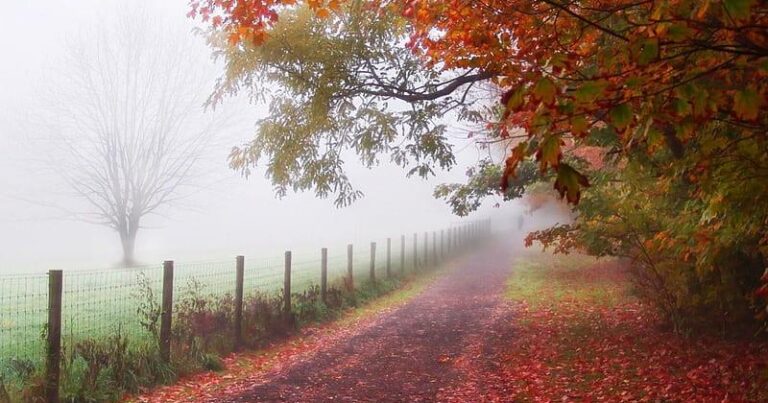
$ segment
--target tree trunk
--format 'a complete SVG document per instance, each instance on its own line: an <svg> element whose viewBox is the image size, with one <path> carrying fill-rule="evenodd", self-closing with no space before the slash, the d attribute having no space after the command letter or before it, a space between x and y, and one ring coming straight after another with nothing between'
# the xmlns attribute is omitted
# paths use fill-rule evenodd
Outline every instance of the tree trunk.
<svg viewBox="0 0 768 403"><path fill-rule="evenodd" d="M133 237L126 235L126 237L121 239L123 252L123 257L122 264L126 266L130 266L135 263L134 259L135 241L135 234L133 234Z"/></svg>
<svg viewBox="0 0 768 403"><path fill-rule="evenodd" d="M135 243L137 232L138 224L129 224L119 230L123 252L123 256L122 263L125 266L131 266L136 264L134 256L135 248Z"/></svg>

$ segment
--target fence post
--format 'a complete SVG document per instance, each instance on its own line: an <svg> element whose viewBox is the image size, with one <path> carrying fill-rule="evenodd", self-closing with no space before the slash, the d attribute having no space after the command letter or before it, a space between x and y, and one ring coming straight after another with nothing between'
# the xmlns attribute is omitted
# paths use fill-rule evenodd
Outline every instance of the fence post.
<svg viewBox="0 0 768 403"><path fill-rule="evenodd" d="M445 260L445 234L443 229L441 229L440 232L440 258L441 260Z"/></svg>
<svg viewBox="0 0 768 403"><path fill-rule="evenodd" d="M433 265L437 266L438 259L437 238L437 232L433 230L432 244L433 250L432 248L433 261Z"/></svg>
<svg viewBox="0 0 768 403"><path fill-rule="evenodd" d="M353 245L348 243L347 250L347 271L350 291L354 290L354 286L353 263Z"/></svg>
<svg viewBox="0 0 768 403"><path fill-rule="evenodd" d="M320 288L321 296L321 300L323 303L327 303L326 299L327 293L327 279L328 261L327 248L321 248L321 279L320 283L321 289Z"/></svg>
<svg viewBox="0 0 768 403"><path fill-rule="evenodd" d="M174 261L165 261L163 264L162 304L160 335L160 356L162 361L166 363L170 363L171 340L172 313L173 297Z"/></svg>
<svg viewBox="0 0 768 403"><path fill-rule="evenodd" d="M235 350L239 350L242 345L242 324L243 302L244 274L244 256L240 255L236 257L236 280L235 301L234 314Z"/></svg>
<svg viewBox="0 0 768 403"><path fill-rule="evenodd" d="M457 251L460 247L460 242L459 229L458 227L454 227L454 240Z"/></svg>
<svg viewBox="0 0 768 403"><path fill-rule="evenodd" d="M413 237L413 266L414 272L419 270L418 269L418 246L417 248L418 240L418 234L414 232Z"/></svg>
<svg viewBox="0 0 768 403"><path fill-rule="evenodd" d="M370 249L371 253L370 262L370 280L372 283L376 281L375 266L376 248L376 244L375 242L371 242Z"/></svg>
<svg viewBox="0 0 768 403"><path fill-rule="evenodd" d="M387 278L391 277L391 238L387 238L386 255L386 274Z"/></svg>
<svg viewBox="0 0 768 403"><path fill-rule="evenodd" d="M401 260L400 270L401 274L405 274L405 255L406 251L405 246L405 235L401 235L401 253L400 258L401 256L400 262Z"/></svg>
<svg viewBox="0 0 768 403"><path fill-rule="evenodd" d="M284 315L286 322L289 322L291 318L291 313L292 309L291 304L291 270L292 256L291 251L286 251L284 261L285 261L284 278L284 287L283 291L284 305Z"/></svg>
<svg viewBox="0 0 768 403"><path fill-rule="evenodd" d="M47 402L52 403L59 403L59 388L61 353L61 336L62 314L63 274L62 270L50 270L49 275L48 312L46 356L46 380L45 385Z"/></svg>

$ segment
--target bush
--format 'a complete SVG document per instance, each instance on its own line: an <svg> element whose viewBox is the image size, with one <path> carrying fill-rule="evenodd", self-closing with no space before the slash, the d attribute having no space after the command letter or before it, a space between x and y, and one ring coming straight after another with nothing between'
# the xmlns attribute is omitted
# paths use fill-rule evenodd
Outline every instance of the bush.
<svg viewBox="0 0 768 403"><path fill-rule="evenodd" d="M289 330L289 326L283 318L282 310L284 301L282 297L282 293L272 296L259 292L254 292L244 298L243 309L243 340L246 346L252 348L257 348L262 347L270 340L276 337L285 335Z"/></svg>
<svg viewBox="0 0 768 403"><path fill-rule="evenodd" d="M87 339L77 342L66 356L62 370L62 397L63 401L82 402L114 401L119 399L124 392L138 392L141 387L168 382L176 378L172 369L160 360L158 347L153 341L132 345L126 337L119 331L106 339Z"/></svg>
<svg viewBox="0 0 768 403"><path fill-rule="evenodd" d="M768 212L765 206L768 190L759 172L764 172L766 165L757 163L753 155L759 147L738 149L739 157L706 165L696 164L690 158L676 158L663 151L650 156L641 148L628 158L617 161L605 161L606 165L591 174L592 186L576 208L575 222L530 234L528 241L537 240L560 251L579 250L598 256L616 256L628 259L638 295L650 305L656 307L674 329L680 332L716 328L722 333L741 334L754 331L768 315L759 315L756 322L753 308L763 311L768 300L759 300L753 293L760 285L760 277L768 263ZM711 148L720 134L717 128L702 126L702 143L690 144L687 151L691 156Z"/></svg>
<svg viewBox="0 0 768 403"><path fill-rule="evenodd" d="M230 293L219 297L203 295L203 285L192 277L188 282L179 303L174 306L175 317L173 321L172 336L172 359L181 374L195 371L206 368L211 360L206 356L210 353L222 355L231 352L233 348L234 299Z"/></svg>

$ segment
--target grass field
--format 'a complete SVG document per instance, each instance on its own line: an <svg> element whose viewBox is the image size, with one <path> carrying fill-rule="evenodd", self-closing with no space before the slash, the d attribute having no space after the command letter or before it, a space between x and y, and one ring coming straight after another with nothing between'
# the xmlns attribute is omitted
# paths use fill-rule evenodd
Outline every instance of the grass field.
<svg viewBox="0 0 768 403"><path fill-rule="evenodd" d="M149 304L159 304L162 286L162 264L134 268L87 271L64 271L62 327L63 346L65 355L78 340L106 338L118 332L134 341L149 339L150 333L142 326L140 308ZM44 359L44 340L48 311L48 274L0 276L0 376L12 377L14 373L30 366L39 367ZM197 262L193 263L175 262L174 273L174 303L178 303L194 288L201 294L212 297L235 293L236 263L232 261ZM285 258L281 255L270 259L245 259L244 291L246 295L255 292L270 294L279 292L283 288ZM313 284L319 284L321 260L318 252L294 253L292 261L292 292L301 293ZM328 261L328 282L337 281L348 273L346 247L329 250ZM354 249L353 270L356 280L368 279L370 272L370 244L355 244ZM386 242L377 242L375 265L376 277L383 278L386 274ZM391 269L397 273L400 269L400 252L399 243L392 245ZM406 250L406 268L411 269L413 262L412 251Z"/></svg>

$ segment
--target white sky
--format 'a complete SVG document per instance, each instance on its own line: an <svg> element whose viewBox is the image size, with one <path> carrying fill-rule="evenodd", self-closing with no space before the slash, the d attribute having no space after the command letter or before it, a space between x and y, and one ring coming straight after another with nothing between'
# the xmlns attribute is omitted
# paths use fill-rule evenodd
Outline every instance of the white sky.
<svg viewBox="0 0 768 403"><path fill-rule="evenodd" d="M222 184L188 199L185 203L189 208L175 209L165 217L155 217L147 223L151 227L139 233L136 258L148 264L165 259L190 260L228 259L238 254L278 255L285 249L319 248L325 246L341 252L345 244L352 241L362 242L442 228L462 221L450 213L448 206L432 197L433 186L443 182L462 181L466 167L477 159L477 150L458 139L459 166L428 181L417 178L407 179L402 169L386 165L370 170L357 167L355 161L348 161L350 178L366 197L349 207L338 210L330 200L318 200L311 194L292 194L281 200L276 199L270 185L259 170L247 181L228 169L225 157L229 147L250 138L256 117L265 112L252 105L243 117L243 128L232 134L233 142L227 142L211 152L217 174L226 179ZM37 168L28 158L34 154L20 119L35 114L30 108L42 85L55 84L56 66L66 39L93 24L118 0L46 0L26 1L2 0L5 20L0 26L0 211L0 274L22 271L39 271L55 268L67 269L109 267L121 259L117 235L108 228L57 218L57 213L38 204L57 205L61 194L49 190L60 185L55 177ZM194 26L185 18L187 0L164 0L152 3L166 17ZM502 213L487 206L469 219ZM199 63L211 63L206 57ZM503 209L509 214L511 205Z"/></svg>

